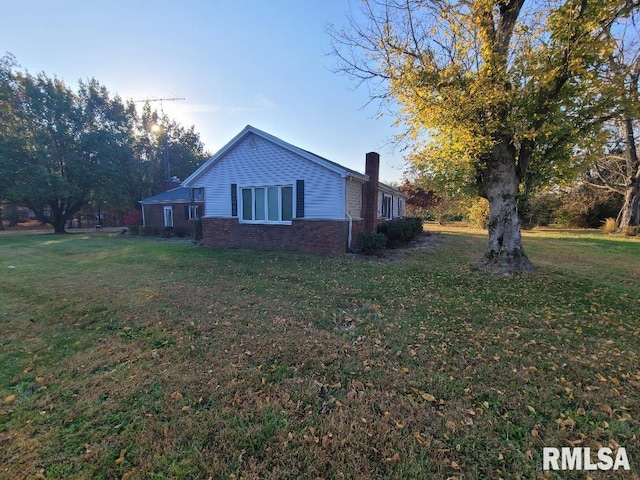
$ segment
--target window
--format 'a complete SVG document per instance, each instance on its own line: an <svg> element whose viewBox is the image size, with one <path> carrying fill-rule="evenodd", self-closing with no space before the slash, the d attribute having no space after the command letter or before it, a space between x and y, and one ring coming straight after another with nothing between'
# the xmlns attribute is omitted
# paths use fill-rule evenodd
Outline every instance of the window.
<svg viewBox="0 0 640 480"><path fill-rule="evenodd" d="M173 221L173 210L171 206L165 206L163 210L164 210L164 226L167 227L172 227L174 226Z"/></svg>
<svg viewBox="0 0 640 480"><path fill-rule="evenodd" d="M186 220L196 220L201 218L201 209L200 205L189 205L186 209Z"/></svg>
<svg viewBox="0 0 640 480"><path fill-rule="evenodd" d="M292 186L265 186L263 187L242 187L240 196L241 202L241 222L248 223L271 223L290 224L293 217L293 191Z"/></svg>
<svg viewBox="0 0 640 480"><path fill-rule="evenodd" d="M392 204L392 197L390 196L383 195L382 204L382 217L386 219L392 219L393 217Z"/></svg>
<svg viewBox="0 0 640 480"><path fill-rule="evenodd" d="M203 200L204 193L204 189L202 188L192 188L191 191L191 200L195 202L202 202Z"/></svg>

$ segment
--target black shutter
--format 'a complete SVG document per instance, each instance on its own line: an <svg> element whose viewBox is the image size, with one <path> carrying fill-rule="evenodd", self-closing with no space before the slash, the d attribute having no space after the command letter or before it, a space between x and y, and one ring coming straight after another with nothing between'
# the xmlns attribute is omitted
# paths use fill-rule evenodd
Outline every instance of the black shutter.
<svg viewBox="0 0 640 480"><path fill-rule="evenodd" d="M304 218L304 180L296 180L296 218Z"/></svg>
<svg viewBox="0 0 640 480"><path fill-rule="evenodd" d="M236 217L238 216L237 195L237 184L231 184L231 215L232 217Z"/></svg>
<svg viewBox="0 0 640 480"><path fill-rule="evenodd" d="M184 208L184 210L185 220L189 220L189 205L185 205Z"/></svg>

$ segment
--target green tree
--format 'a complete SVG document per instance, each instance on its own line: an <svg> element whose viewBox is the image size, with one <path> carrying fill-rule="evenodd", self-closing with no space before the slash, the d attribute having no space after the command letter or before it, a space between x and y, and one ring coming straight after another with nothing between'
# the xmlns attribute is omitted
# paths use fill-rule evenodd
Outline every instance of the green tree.
<svg viewBox="0 0 640 480"><path fill-rule="evenodd" d="M13 91L14 85L12 75L12 69L17 65L14 57L8 55L0 58L0 230L4 229L2 219L6 204L5 200L9 192L10 180L13 176L12 163L20 158L24 161L26 157L23 126L17 114L13 100Z"/></svg>
<svg viewBox="0 0 640 480"><path fill-rule="evenodd" d="M619 230L640 224L640 162L637 150L638 123L640 119L640 32L638 28L639 14L620 21L616 26L615 33L616 45L602 73L604 88L601 95L608 95L617 99L614 112L614 120L603 125L601 135L592 144L596 147L586 148L587 157L593 160L589 177L594 188L602 188L619 194L625 199L617 218Z"/></svg>
<svg viewBox="0 0 640 480"><path fill-rule="evenodd" d="M187 177L203 164L210 155L205 150L199 135L193 125L187 128L179 124L164 114L151 109L150 105L146 102L137 122L135 147L139 173L137 190L140 198L144 198L161 192L164 188L164 182L174 176L183 179Z"/></svg>
<svg viewBox="0 0 640 480"><path fill-rule="evenodd" d="M335 54L339 57L339 70L375 87L373 95L396 104L400 122L406 125L415 149L411 159L445 181L473 187L489 201L488 244L483 257L474 263L475 267L507 273L531 269L532 265L523 249L517 205L522 189L561 175L570 170L575 146L611 113L611 97L593 94L599 87L598 71L613 50L612 28L618 20L638 7L636 0L363 0L363 21L352 18L349 31L332 30Z"/></svg>
<svg viewBox="0 0 640 480"><path fill-rule="evenodd" d="M48 77L43 73L34 76L28 73L16 71L15 64L5 60L1 67L2 92L10 115L3 115L1 128L9 133L3 141L1 165L4 183L1 195L12 202L30 208L40 221L51 223L56 233L64 233L66 223L87 204L99 197L112 199L125 194L130 176L133 153L131 146L131 107L126 107L118 97L111 98L107 90L95 80L80 82L78 92L74 92L58 79Z"/></svg>

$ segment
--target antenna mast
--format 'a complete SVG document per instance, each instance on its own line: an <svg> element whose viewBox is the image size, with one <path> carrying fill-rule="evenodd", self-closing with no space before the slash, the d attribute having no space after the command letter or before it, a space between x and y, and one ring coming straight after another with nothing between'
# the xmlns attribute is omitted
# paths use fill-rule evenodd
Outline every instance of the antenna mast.
<svg viewBox="0 0 640 480"><path fill-rule="evenodd" d="M170 171L169 153L168 136L168 131L163 131L164 136L163 143L163 158L165 173L165 180L170 182L171 178ZM180 101L186 99L183 97L165 97L163 98L149 98L145 99L133 100L133 103L141 103L160 102L160 107L162 115L164 116L164 112L162 106L162 102L175 101Z"/></svg>

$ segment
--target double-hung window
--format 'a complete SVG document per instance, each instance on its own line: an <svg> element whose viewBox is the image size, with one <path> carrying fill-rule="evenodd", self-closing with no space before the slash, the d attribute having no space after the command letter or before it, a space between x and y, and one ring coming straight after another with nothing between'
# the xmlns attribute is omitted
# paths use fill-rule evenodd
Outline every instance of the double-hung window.
<svg viewBox="0 0 640 480"><path fill-rule="evenodd" d="M293 216L293 188L289 185L283 186L275 186L241 187L241 222L246 223L263 223L290 224Z"/></svg>

